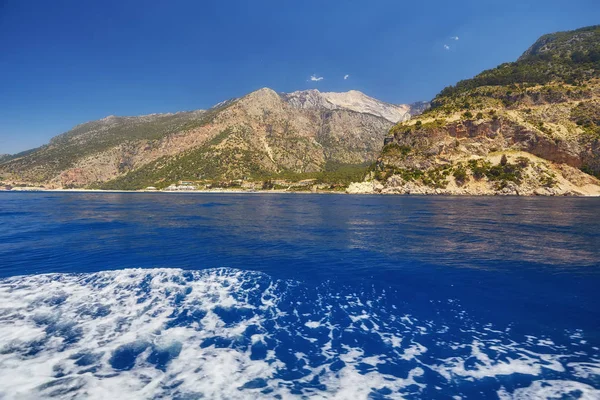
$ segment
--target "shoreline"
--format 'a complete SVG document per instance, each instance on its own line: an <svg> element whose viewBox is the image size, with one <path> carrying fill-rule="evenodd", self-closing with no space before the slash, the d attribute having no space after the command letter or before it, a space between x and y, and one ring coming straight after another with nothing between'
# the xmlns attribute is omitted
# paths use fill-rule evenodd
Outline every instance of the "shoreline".
<svg viewBox="0 0 600 400"><path fill-rule="evenodd" d="M555 195L547 194L530 194L526 195L516 194L482 193L477 194L473 193L382 193L375 192L371 193L348 193L345 191L297 191L275 190L230 190L226 189L204 190L179 190L175 191L153 190L114 190L92 189L54 189L32 188L14 188L11 190L0 190L0 192L13 193L94 193L102 194L111 193L135 193L178 194L248 194L252 195L257 194L286 194L317 195L354 195L363 196L367 195L386 196L408 196L431 197L532 197L560 197L583 198L599 198L600 195L570 194L559 194Z"/></svg>
<svg viewBox="0 0 600 400"><path fill-rule="evenodd" d="M169 194L208 194L212 193L217 194L348 194L344 191L319 191L315 192L307 191L266 190L230 190L226 189L204 190L179 190L175 191L157 190L115 190L93 189L62 189L22 188L14 188L11 190L0 190L0 192L37 193L41 192L48 193L146 193Z"/></svg>

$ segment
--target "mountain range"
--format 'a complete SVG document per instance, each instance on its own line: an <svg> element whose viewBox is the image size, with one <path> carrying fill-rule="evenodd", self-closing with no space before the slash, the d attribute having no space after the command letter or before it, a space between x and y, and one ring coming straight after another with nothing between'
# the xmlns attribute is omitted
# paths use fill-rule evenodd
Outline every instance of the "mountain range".
<svg viewBox="0 0 600 400"><path fill-rule="evenodd" d="M600 195L600 25L544 35L514 62L506 63L444 89L431 101L405 105L388 104L357 91L330 93L313 90L279 93L265 87L240 98L227 100L207 110L129 117L108 117L79 125L42 146L19 154L0 156L0 180L13 185L41 185L50 188L142 189L149 186L163 188L180 181L203 182L207 185L227 186L232 182L253 183L255 188L273 188L273 181L302 181L309 178L326 188L346 188L349 193Z"/></svg>
<svg viewBox="0 0 600 400"><path fill-rule="evenodd" d="M32 150L0 159L0 174L3 180L16 184L41 185L53 188L72 188L139 189L149 186L163 187L181 180L208 180L217 182L236 180L261 180L291 174L296 177L351 167L362 168L376 159L387 131L397 122L406 120L427 107L427 102L411 105L393 105L377 100L357 91L342 93L327 93L314 90L279 93L265 87L245 96L220 103L209 109L169 114L155 114L136 117L108 117L76 126L71 130L52 139L48 144Z"/></svg>

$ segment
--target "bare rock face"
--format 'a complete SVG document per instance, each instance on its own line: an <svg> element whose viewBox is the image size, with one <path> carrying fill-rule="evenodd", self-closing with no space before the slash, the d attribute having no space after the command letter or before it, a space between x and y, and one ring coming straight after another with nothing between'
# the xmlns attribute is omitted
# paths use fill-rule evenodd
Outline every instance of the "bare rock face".
<svg viewBox="0 0 600 400"><path fill-rule="evenodd" d="M585 145L577 140L559 140L534 129L530 129L508 118L499 117L493 120L485 120L479 121L465 120L449 123L442 127L435 127L418 131L397 131L390 136L392 142L412 149L412 154L402 161L404 166L415 167L426 165L428 160L432 157L445 157L449 158L468 157L472 155L484 156L500 149L507 149L524 151L556 163L564 163L580 169L583 164Z"/></svg>
<svg viewBox="0 0 600 400"><path fill-rule="evenodd" d="M329 110L336 108L334 104L330 102L323 96L321 92L315 89L310 89L312 90L297 91L287 94L281 94L281 97L289 104L293 107L298 109Z"/></svg>
<svg viewBox="0 0 600 400"><path fill-rule="evenodd" d="M410 118L410 107L407 105L398 106L381 102L366 95L358 91L353 90L345 93L323 93L323 96L331 103L340 108L347 109L358 112L376 115L395 123L406 120Z"/></svg>
<svg viewBox="0 0 600 400"><path fill-rule="evenodd" d="M436 115L396 126L385 140L385 146L378 160L376 178L384 184L383 193L428 194L501 195L600 195L600 180L582 171L592 170L599 162L598 144L600 140L583 131L570 121L558 119L543 126L528 123L527 118L535 118L537 112L548 112L548 108L540 104L539 109L528 107L524 110L494 110L493 118L485 117L478 120L466 119L461 115L453 115L443 121ZM552 105L553 108L573 107L572 103Z"/></svg>
<svg viewBox="0 0 600 400"><path fill-rule="evenodd" d="M370 114L384 118L389 121L395 123L409 119L411 115L411 105L394 105L380 101L368 96L361 92L353 90L344 93L322 92L314 89L305 91L298 91L288 94L281 94L286 102L296 108L309 109L344 109L366 114ZM417 108L412 111L416 112Z"/></svg>
<svg viewBox="0 0 600 400"><path fill-rule="evenodd" d="M346 190L346 193L351 194L371 194L375 192L374 187L374 183L372 182L352 182Z"/></svg>
<svg viewBox="0 0 600 400"><path fill-rule="evenodd" d="M265 177L285 171L300 173L321 171L328 163L347 164L360 164L373 162L379 153L384 136L394 123L409 118L410 106L384 103L356 91L344 93L322 93L316 90L280 94L268 88L263 88L240 98L222 102L210 109L170 114L155 114L137 117L119 117L113 116L79 125L72 130L52 139L48 145L0 163L0 173L11 181L44 184L50 187L107 187L107 182L115 182L115 188L141 188L163 182L184 179L241 179L247 177Z"/></svg>

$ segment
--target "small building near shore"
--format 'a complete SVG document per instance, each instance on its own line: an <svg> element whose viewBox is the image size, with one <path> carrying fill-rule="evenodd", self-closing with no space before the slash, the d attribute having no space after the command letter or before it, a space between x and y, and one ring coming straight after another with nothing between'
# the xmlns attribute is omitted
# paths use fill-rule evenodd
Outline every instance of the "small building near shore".
<svg viewBox="0 0 600 400"><path fill-rule="evenodd" d="M167 191L190 191L195 190L198 188L194 185L179 185L173 184L164 189Z"/></svg>

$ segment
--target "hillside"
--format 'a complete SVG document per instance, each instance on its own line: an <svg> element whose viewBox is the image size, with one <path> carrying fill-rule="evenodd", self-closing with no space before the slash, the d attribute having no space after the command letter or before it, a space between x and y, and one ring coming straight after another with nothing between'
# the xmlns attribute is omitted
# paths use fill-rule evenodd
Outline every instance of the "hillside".
<svg viewBox="0 0 600 400"><path fill-rule="evenodd" d="M569 32L562 32L543 36L515 62L502 65L445 89L433 100L431 108L417 118L399 123L391 129L384 142L384 147L369 177L371 181L351 186L350 192L483 194L537 194L556 195L563 194L600 195L600 135L600 27L596 26Z"/></svg>
<svg viewBox="0 0 600 400"><path fill-rule="evenodd" d="M321 173L352 169L363 173L366 165L375 160L386 132L397 122L408 119L411 113L425 105L390 105L355 91L344 93L323 93L313 90L279 94L270 89L264 88L240 98L220 103L211 109L171 114L156 114L138 117L110 117L80 125L54 138L45 146L0 160L0 175L5 182L52 187L91 187L113 189L139 189L148 186L164 187L181 180L223 182L235 180L266 180L271 178L292 176L299 179Z"/></svg>

